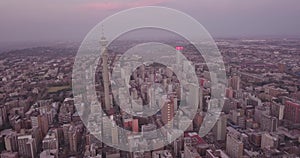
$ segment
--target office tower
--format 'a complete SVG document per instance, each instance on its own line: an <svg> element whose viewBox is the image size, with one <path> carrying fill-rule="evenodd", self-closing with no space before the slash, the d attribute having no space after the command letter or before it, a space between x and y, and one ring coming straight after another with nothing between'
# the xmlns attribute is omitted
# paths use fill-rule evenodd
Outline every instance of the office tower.
<svg viewBox="0 0 300 158"><path fill-rule="evenodd" d="M110 118L107 118L107 116L105 116L101 119L103 119L102 125L103 124L102 136L104 140L111 142L112 142L112 138L113 140L112 135L115 134L117 133L111 133L116 131L113 131L113 128L116 128L116 125L114 119L114 118L111 114ZM115 127L112 126L114 126L115 124Z"/></svg>
<svg viewBox="0 0 300 158"><path fill-rule="evenodd" d="M298 103L293 102L288 100L289 101L285 101L284 117L284 119L291 121L293 123L300 123L300 104Z"/></svg>
<svg viewBox="0 0 300 158"><path fill-rule="evenodd" d="M68 133L69 144L69 148L71 152L77 152L78 150L78 136L79 138L78 134L80 133L78 133L76 128L74 126L70 126Z"/></svg>
<svg viewBox="0 0 300 158"><path fill-rule="evenodd" d="M284 108L285 106L278 103L272 102L271 105L271 115L275 117L279 120L282 120L284 116Z"/></svg>
<svg viewBox="0 0 300 158"><path fill-rule="evenodd" d="M40 123L43 136L45 136L47 134L49 127L47 115L44 114L42 115L41 116L40 122L41 121Z"/></svg>
<svg viewBox="0 0 300 158"><path fill-rule="evenodd" d="M59 148L59 141L56 134L55 130L50 130L43 140L42 143L42 149L45 150L58 150Z"/></svg>
<svg viewBox="0 0 300 158"><path fill-rule="evenodd" d="M32 137L35 141L33 142L35 142L36 150L39 151L41 147L40 144L42 141L42 137L43 137L41 129L37 127L33 128L32 127L32 132L31 133Z"/></svg>
<svg viewBox="0 0 300 158"><path fill-rule="evenodd" d="M102 37L100 42L101 46L102 60L102 67L103 67L102 71L103 83L104 89L105 109L108 110L112 107L111 104L109 92L109 78L108 61L108 55L107 48L108 42L102 33Z"/></svg>
<svg viewBox="0 0 300 158"><path fill-rule="evenodd" d="M226 152L230 157L235 158L241 158L243 155L243 143L240 139L241 135L239 132L232 128L229 128L229 130L226 139Z"/></svg>
<svg viewBox="0 0 300 158"><path fill-rule="evenodd" d="M173 99L169 100L171 99L167 99L164 105L161 110L162 120L162 122L165 124L163 125L167 125L168 128L172 128L173 126L174 109L174 101Z"/></svg>
<svg viewBox="0 0 300 158"><path fill-rule="evenodd" d="M32 128L40 128L42 132L42 134L44 137L47 133L49 128L47 116L45 115L38 115L36 116L32 116L31 118L31 122Z"/></svg>
<svg viewBox="0 0 300 158"><path fill-rule="evenodd" d="M14 152L18 151L18 143L17 134L14 132L9 133L8 135L6 135L4 139L5 145L6 150L10 152Z"/></svg>
<svg viewBox="0 0 300 158"><path fill-rule="evenodd" d="M261 140L261 149L268 149L273 147L277 147L278 145L278 138L275 138L277 137L271 135L268 133L264 133L263 135L262 133Z"/></svg>
<svg viewBox="0 0 300 158"><path fill-rule="evenodd" d="M234 91L235 90L239 90L240 88L240 77L238 76L234 76L230 78L230 84Z"/></svg>
<svg viewBox="0 0 300 158"><path fill-rule="evenodd" d="M277 130L278 123L278 119L275 117L270 116L266 114L263 114L260 121L260 126L261 130L271 132L273 132Z"/></svg>
<svg viewBox="0 0 300 158"><path fill-rule="evenodd" d="M37 152L35 143L35 139L30 135L25 135L23 136L19 136L18 139L18 147L19 155L23 157L27 157L36 158L36 154Z"/></svg>
<svg viewBox="0 0 300 158"><path fill-rule="evenodd" d="M38 125L42 124L39 122L41 122L40 117L40 115L36 116L34 116L30 117L31 121L31 124L32 128L36 128L41 127Z"/></svg>
<svg viewBox="0 0 300 158"><path fill-rule="evenodd" d="M69 144L69 137L68 133L69 129L71 126L70 124L64 124L63 127L63 141L64 139L63 144L66 146L70 145Z"/></svg>
<svg viewBox="0 0 300 158"><path fill-rule="evenodd" d="M243 109L239 109L235 110L231 110L230 113L230 118L232 122L242 128L245 128L246 127L245 112Z"/></svg>
<svg viewBox="0 0 300 158"><path fill-rule="evenodd" d="M263 114L267 114L268 113L267 109L263 106L256 106L255 109L254 116L254 120L259 123Z"/></svg>
<svg viewBox="0 0 300 158"><path fill-rule="evenodd" d="M118 145L119 143L119 137L118 128L115 122L112 123L112 129L111 127L112 132L111 130L112 140L112 144L114 145Z"/></svg>
<svg viewBox="0 0 300 158"><path fill-rule="evenodd" d="M213 129L213 133L215 137L215 139L219 141L220 140L224 141L226 137L226 133L227 119L227 115L226 115L223 113L221 113L220 118L219 116L218 120Z"/></svg>
<svg viewBox="0 0 300 158"><path fill-rule="evenodd" d="M238 116L237 119L237 125L242 128L245 129L246 127L246 117L244 116Z"/></svg>

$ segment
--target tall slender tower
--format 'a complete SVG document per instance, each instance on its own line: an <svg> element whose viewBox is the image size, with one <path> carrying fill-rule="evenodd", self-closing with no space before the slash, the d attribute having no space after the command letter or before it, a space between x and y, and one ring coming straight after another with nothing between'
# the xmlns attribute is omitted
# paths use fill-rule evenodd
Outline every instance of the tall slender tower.
<svg viewBox="0 0 300 158"><path fill-rule="evenodd" d="M107 48L108 42L104 36L103 25L102 28L102 35L100 43L101 45L102 60L103 68L102 73L104 89L105 101L105 109L108 110L111 108L111 105L109 93L109 80L108 59L108 55Z"/></svg>

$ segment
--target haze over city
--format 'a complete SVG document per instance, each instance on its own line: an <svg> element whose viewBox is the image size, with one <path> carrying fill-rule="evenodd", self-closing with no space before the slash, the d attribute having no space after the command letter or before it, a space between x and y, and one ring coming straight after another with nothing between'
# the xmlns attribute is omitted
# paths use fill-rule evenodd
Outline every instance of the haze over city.
<svg viewBox="0 0 300 158"><path fill-rule="evenodd" d="M299 0L150 0L25 0L0 0L0 158L263 158L300 158L300 153L300 18Z"/></svg>
<svg viewBox="0 0 300 158"><path fill-rule="evenodd" d="M286 0L282 1L266 0L251 0L246 1L234 0L224 0L220 1L212 0L189 0L185 1L175 0L87 0L83 1L73 0L45 0L47 1L33 0L22 1L16 0L4 0L0 2L0 19L1 23L0 28L0 42L11 42L62 41L69 40L81 41L91 28L106 17L118 12L118 11L135 7L150 5L163 6L173 8L185 12L193 17L201 23L211 33L213 37L279 37L300 37L300 20L299 22L300 13L299 9L300 1L296 0Z"/></svg>

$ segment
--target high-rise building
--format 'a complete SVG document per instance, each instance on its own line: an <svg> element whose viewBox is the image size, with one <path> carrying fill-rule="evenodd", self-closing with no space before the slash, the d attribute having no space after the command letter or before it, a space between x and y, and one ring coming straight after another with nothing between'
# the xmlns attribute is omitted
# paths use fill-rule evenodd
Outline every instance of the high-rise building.
<svg viewBox="0 0 300 158"><path fill-rule="evenodd" d="M45 115L39 115L35 116L32 116L31 119L32 128L40 128L42 132L42 133L44 137L47 133L49 128L47 116Z"/></svg>
<svg viewBox="0 0 300 158"><path fill-rule="evenodd" d="M268 112L266 108L267 107L261 106L256 106L255 109L254 116L254 120L259 123L263 114L268 114Z"/></svg>
<svg viewBox="0 0 300 158"><path fill-rule="evenodd" d="M293 123L300 123L300 104L298 103L296 103L288 100L286 101L285 102L284 117L284 119L291 121Z"/></svg>
<svg viewBox="0 0 300 158"><path fill-rule="evenodd" d="M266 114L263 114L260 121L260 126L261 130L266 131L273 132L277 130L278 123L278 119L275 117L270 116Z"/></svg>
<svg viewBox="0 0 300 158"><path fill-rule="evenodd" d="M111 104L109 92L109 77L108 60L108 55L107 48L108 42L104 36L103 34L100 42L101 46L102 60L102 68L103 66L102 75L103 79L104 93L104 97L105 109L108 110L112 107Z"/></svg>
<svg viewBox="0 0 300 158"><path fill-rule="evenodd" d="M232 128L228 128L229 130L226 139L226 152L230 157L235 158L241 158L243 155L243 151L244 145L242 141L240 140L241 134L239 132Z"/></svg>
<svg viewBox="0 0 300 158"><path fill-rule="evenodd" d="M36 157L37 149L36 151L35 139L30 135L25 135L23 136L19 136L18 139L18 147L19 155L22 157L29 157L34 158Z"/></svg>
<svg viewBox="0 0 300 158"><path fill-rule="evenodd" d="M42 124L39 122L41 122L40 117L40 115L36 115L38 116L33 116L29 119L31 119L31 124L32 128L36 128L41 127L38 125Z"/></svg>
<svg viewBox="0 0 300 158"><path fill-rule="evenodd" d="M111 142L112 140L112 134L113 130L112 129L115 122L114 121L113 115L111 115L109 119L107 116L103 116L103 124L102 122L103 126L103 131L102 129L103 134L102 136L104 140Z"/></svg>
<svg viewBox="0 0 300 158"><path fill-rule="evenodd" d="M172 128L173 126L174 109L174 100L172 98L168 98L168 99L165 103L161 110L162 120L162 122L166 125L167 125L168 128Z"/></svg>
<svg viewBox="0 0 300 158"><path fill-rule="evenodd" d="M284 108L285 106L278 103L272 102L271 105L271 115L275 117L279 120L282 120L284 115Z"/></svg>
<svg viewBox="0 0 300 158"><path fill-rule="evenodd" d="M18 150L18 143L17 134L14 132L9 133L8 135L6 135L4 139L5 145L6 150L10 152L17 152Z"/></svg>
<svg viewBox="0 0 300 158"><path fill-rule="evenodd" d="M220 140L224 141L226 138L226 133L227 119L227 115L226 115L223 113L222 112L218 120L213 129L213 133L216 139L216 140Z"/></svg>
<svg viewBox="0 0 300 158"><path fill-rule="evenodd" d="M59 143L58 139L54 130L50 130L43 140L42 143L42 149L45 150L58 150L59 148Z"/></svg>
<svg viewBox="0 0 300 158"><path fill-rule="evenodd" d="M32 128L32 132L31 133L33 139L34 137L34 141L36 148L36 150L39 151L41 147L40 144L42 141L42 136L43 138L42 132L40 128L34 127L36 128Z"/></svg>
<svg viewBox="0 0 300 158"><path fill-rule="evenodd" d="M69 129L68 133L69 141L69 148L71 152L77 152L78 150L78 133L75 127L73 126L72 125Z"/></svg>
<svg viewBox="0 0 300 158"><path fill-rule="evenodd" d="M115 122L112 123L112 129L111 127L112 132L111 130L112 135L111 133L112 137L112 144L114 145L118 145L119 143L119 137L118 128Z"/></svg>
<svg viewBox="0 0 300 158"><path fill-rule="evenodd" d="M240 88L240 77L238 76L234 76L230 78L230 84L234 91L235 90L239 90Z"/></svg>
<svg viewBox="0 0 300 158"><path fill-rule="evenodd" d="M69 142L69 139L68 132L71 125L69 124L64 124L63 127L63 136L64 140L63 138L64 142L63 140L65 146L68 146Z"/></svg>
<svg viewBox="0 0 300 158"><path fill-rule="evenodd" d="M234 110L231 110L230 113L230 120L235 124L242 128L245 128L246 126L245 113L244 109L238 109Z"/></svg>
<svg viewBox="0 0 300 158"><path fill-rule="evenodd" d="M264 149L268 148L277 147L278 143L278 138L275 138L277 137L271 135L268 133L264 133L263 135L262 133L261 142L261 148Z"/></svg>

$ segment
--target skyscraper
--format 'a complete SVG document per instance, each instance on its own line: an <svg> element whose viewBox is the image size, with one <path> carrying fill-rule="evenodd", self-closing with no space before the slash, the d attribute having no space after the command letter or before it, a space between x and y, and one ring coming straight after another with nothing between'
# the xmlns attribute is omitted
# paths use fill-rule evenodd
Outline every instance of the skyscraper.
<svg viewBox="0 0 300 158"><path fill-rule="evenodd" d="M107 48L108 42L104 36L102 31L102 35L100 43L101 45L102 60L103 68L102 72L103 82L104 89L105 101L105 109L108 110L111 108L111 105L109 91L109 80L108 59L108 55Z"/></svg>
<svg viewBox="0 0 300 158"><path fill-rule="evenodd" d="M119 137L118 128L115 122L112 123L112 129L111 127L112 132L111 130L112 140L112 144L114 145L118 145L119 143Z"/></svg>
<svg viewBox="0 0 300 158"><path fill-rule="evenodd" d="M291 121L293 123L300 123L300 104L290 101L286 101L285 103L284 114L284 119Z"/></svg>
<svg viewBox="0 0 300 158"><path fill-rule="evenodd" d="M172 99L170 100L166 100L166 102L164 106L163 106L161 111L162 117L162 122L166 125L167 125L168 128L172 128L173 126L173 120L172 122L174 115L174 100Z"/></svg>
<svg viewBox="0 0 300 158"><path fill-rule="evenodd" d="M240 140L240 136L241 134L239 132L232 128L231 129L230 127L227 135L226 148L226 152L230 157L235 158L239 158L243 156L243 150L244 146L242 145L244 145L242 141Z"/></svg>
<svg viewBox="0 0 300 158"><path fill-rule="evenodd" d="M233 90L239 90L240 88L240 77L238 76L233 76L230 80L231 88L232 86Z"/></svg>
<svg viewBox="0 0 300 158"><path fill-rule="evenodd" d="M227 119L227 115L226 115L223 113L222 113L219 118L213 129L213 133L217 141L218 140L222 140L224 141L226 137L226 131Z"/></svg>
<svg viewBox="0 0 300 158"><path fill-rule="evenodd" d="M36 152L35 139L30 135L26 135L22 136L19 136L18 139L18 145L19 155L25 157L30 157L35 158L36 156Z"/></svg>
<svg viewBox="0 0 300 158"><path fill-rule="evenodd" d="M14 132L9 133L8 135L6 135L4 139L5 145L6 150L10 152L14 152L18 151L18 143L17 134Z"/></svg>

